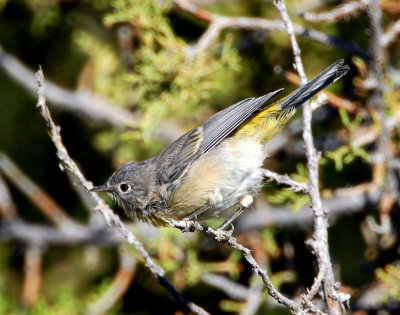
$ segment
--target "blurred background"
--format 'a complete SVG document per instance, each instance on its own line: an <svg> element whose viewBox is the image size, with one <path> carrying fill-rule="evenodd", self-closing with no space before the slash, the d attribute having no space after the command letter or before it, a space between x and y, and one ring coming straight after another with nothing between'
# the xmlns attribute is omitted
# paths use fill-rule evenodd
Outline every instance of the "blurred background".
<svg viewBox="0 0 400 315"><path fill-rule="evenodd" d="M47 102L69 153L90 181L100 185L121 163L146 159L164 148L184 132L203 122L215 112L247 97L259 96L282 87L287 94L298 86L299 79L293 67L292 47L272 1L250 0L157 0L0 0L0 309L1 314L183 314L166 290L158 284L137 253L118 233L106 228L101 218L92 212L86 194L75 187L61 170L46 125L37 108L35 73L41 64L46 80ZM314 145L322 152L320 171L320 188L324 206L330 210L329 246L336 280L342 284L341 291L352 295L347 311L354 314L400 314L399 220L400 50L400 4L398 0L360 1L311 0L287 1L286 6L293 21L306 73L309 79L342 57L352 69L343 79L327 89L328 104L315 110L313 118ZM128 225L152 256L166 271L167 277L184 296L214 314L290 314L289 310L277 305L239 253L200 232L182 234L178 229L153 227L128 220L122 210L102 195ZM235 235L241 243L250 248L260 265L267 269L275 286L286 296L297 297L312 285L317 270L314 256L303 242L312 237L312 216L307 195L295 192L268 180L254 207L235 221ZM282 133L270 143L271 157L265 161L265 168L307 183L307 169L302 137L302 121L300 110ZM205 223L217 227L224 219L214 219ZM248 17L247 23L239 23L234 17Z"/></svg>

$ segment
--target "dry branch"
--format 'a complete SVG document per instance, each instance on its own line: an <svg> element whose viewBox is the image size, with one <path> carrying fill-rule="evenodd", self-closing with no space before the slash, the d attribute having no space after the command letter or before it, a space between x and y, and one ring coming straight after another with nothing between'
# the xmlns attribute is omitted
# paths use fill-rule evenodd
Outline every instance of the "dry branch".
<svg viewBox="0 0 400 315"><path fill-rule="evenodd" d="M270 20L262 18L248 17L229 17L211 13L186 0L174 0L174 4L181 10L190 14L199 19L210 23L207 30L200 38L194 46L189 49L189 55L192 59L198 53L206 51L215 41L219 36L222 30L232 28L230 29L235 29L271 31L277 30L280 31L285 31L285 27L281 20ZM336 47L334 48L345 50L366 60L368 59L367 54L361 49L353 44L332 36L327 35L322 32L309 28L298 25L294 25L293 28L295 34L319 42L328 47Z"/></svg>
<svg viewBox="0 0 400 315"><path fill-rule="evenodd" d="M145 264L150 270L158 282L165 287L178 303L182 305L195 314L208 314L205 310L192 302L186 300L165 277L165 271L158 265L154 261L145 249L142 243L138 241L134 235L130 232L118 216L105 204L103 200L99 198L97 194L88 192L95 202L96 206L93 210L102 214L107 224L118 230L123 236L129 244L133 245L138 252L145 259ZM62 169L71 173L84 188L88 191L93 188L93 184L86 180L74 161L70 157L62 142L60 131L60 127L54 124L49 110L46 105L45 94L45 86L43 73L41 69L36 73L38 88L38 101L37 106L40 110L42 115L46 122L49 129L49 134L56 148L58 157L61 163Z"/></svg>
<svg viewBox="0 0 400 315"><path fill-rule="evenodd" d="M66 111L85 121L90 121L96 123L107 124L121 128L126 126L133 127L140 118L133 114L129 111L115 105L105 98L93 93L88 90L68 90L54 83L47 81L47 91L46 96L48 100L53 106ZM0 45L0 67L8 75L25 89L33 95L36 93L35 77L35 73L26 66L21 63L16 57L4 51ZM153 133L160 138L168 142L172 142L184 132L180 128L170 122L166 122Z"/></svg>
<svg viewBox="0 0 400 315"><path fill-rule="evenodd" d="M15 219L17 216L17 208L12 198L9 190L3 178L0 173L0 215L9 220Z"/></svg>
<svg viewBox="0 0 400 315"><path fill-rule="evenodd" d="M386 48L392 44L395 43L398 38L400 34L400 20L398 20L387 28L387 29L381 38L380 42L381 42L382 47Z"/></svg>
<svg viewBox="0 0 400 315"><path fill-rule="evenodd" d="M341 314L341 302L336 291L334 277L329 252L327 210L323 209L319 189L319 165L320 153L314 148L311 125L312 117L312 109L308 101L303 106L303 136L306 152L309 183L309 188L308 193L310 197L310 205L312 209L314 217L314 239L309 241L316 257L318 268L319 270L311 289L307 295L303 296L303 299L310 301L314 298L315 294L319 292L319 288L322 284L323 291L329 314ZM275 0L275 5L281 14L286 29L291 41L296 69L299 75L301 83L305 84L307 81L300 55L300 50L295 37L292 23L289 17L283 0ZM312 305L308 302L308 306Z"/></svg>
<svg viewBox="0 0 400 315"><path fill-rule="evenodd" d="M125 125L133 125L137 118L128 111L127 111L111 104L105 99L88 91L81 90L75 91L69 91L49 81L47 83L47 98L53 105L72 113L80 118L89 120L90 121L106 123L114 126L121 127ZM32 94L36 93L35 73L25 66L16 58L3 50L0 45L0 67L13 79Z"/></svg>
<svg viewBox="0 0 400 315"><path fill-rule="evenodd" d="M297 182L293 180L287 175L281 175L271 171L264 169L266 170L263 170L264 174L264 178L265 176L269 181L273 180L279 184L281 184L288 185L290 190L294 191L295 192L303 192L307 193L309 188L308 185L303 183Z"/></svg>
<svg viewBox="0 0 400 315"><path fill-rule="evenodd" d="M264 284L267 289L270 296L275 299L278 303L287 307L294 313L299 313L301 310L301 306L296 302L286 297L281 293L277 290L270 280L266 270L262 269L254 258L250 249L249 249L237 242L236 238L232 236L233 230L233 225L232 230L228 231L215 230L209 227L205 229L196 221L185 221L169 220L169 225L177 228L185 232L201 231L205 230L209 234L213 236L215 240L220 242L225 243L231 247L241 252L246 260L252 268L253 271L259 276L260 276Z"/></svg>
<svg viewBox="0 0 400 315"><path fill-rule="evenodd" d="M30 199L32 203L36 205L44 215L48 217L56 226L67 229L77 225L66 213L56 201L52 198L17 167L17 166L9 157L0 151L0 171L26 196Z"/></svg>
<svg viewBox="0 0 400 315"><path fill-rule="evenodd" d="M365 3L361 0L357 0L355 1L349 2L339 6L336 8L328 12L321 13L315 14L317 13L310 13L306 12L301 14L303 18L307 21L312 22L334 22L354 15L365 8Z"/></svg>
<svg viewBox="0 0 400 315"><path fill-rule="evenodd" d="M369 51L371 58L368 67L368 77L367 81L372 82L367 101L367 105L369 109L377 119L380 129L376 150L373 155L373 180L381 190L382 194L379 206L381 224L391 221L389 217L392 209L399 196L399 186L396 175L390 167L390 161L394 160L391 144L390 132L391 128L385 113L386 109L383 95L385 86L383 74L383 67L385 51L382 41L383 34L382 23L382 13L377 0L365 0L367 3L367 15L371 32Z"/></svg>
<svg viewBox="0 0 400 315"><path fill-rule="evenodd" d="M97 227L93 227L79 226L79 228L61 230L58 228L43 224L27 223L20 219L16 220L12 220L0 221L0 240L11 240L28 244L30 243L48 245L67 245L71 246L85 244L90 244L102 247L112 246L113 247L121 245L124 243L124 239L121 234L114 230L105 227L101 228Z"/></svg>

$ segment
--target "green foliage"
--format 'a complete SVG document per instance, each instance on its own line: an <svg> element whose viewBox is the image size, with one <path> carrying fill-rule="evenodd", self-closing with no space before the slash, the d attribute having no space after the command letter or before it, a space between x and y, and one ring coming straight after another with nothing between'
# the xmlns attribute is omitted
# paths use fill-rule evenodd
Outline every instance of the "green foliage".
<svg viewBox="0 0 400 315"><path fill-rule="evenodd" d="M95 141L97 148L108 151L112 147L117 164L134 159L142 159L155 153L162 148L161 143L151 137L151 132L157 128L161 120L171 116L175 120L198 116L198 108L212 102L212 98L218 90L229 87L227 81L232 82L231 77L241 69L238 54L232 46L232 37L228 36L222 41L220 51L212 50L194 56L188 43L175 34L166 16L171 7L170 2L124 0L112 2L113 11L104 17L104 23L109 26L127 25L134 30L136 47L132 47L131 60L134 68L128 72L120 62L114 47L84 30L75 31L72 39L76 48L88 57L88 64L93 71L91 88L97 93L106 96L120 106L133 109L140 117L134 129L126 130L118 140L113 131L104 131ZM107 143L100 138L108 139Z"/></svg>
<svg viewBox="0 0 400 315"><path fill-rule="evenodd" d="M0 11L4 9L4 8L8 2L10 0L0 0Z"/></svg>
<svg viewBox="0 0 400 315"><path fill-rule="evenodd" d="M56 26L59 22L61 17L61 10L58 1L52 0L24 0L25 2L33 12L33 19L31 23L31 33L36 36L41 36L45 31L47 27L52 27Z"/></svg>
<svg viewBox="0 0 400 315"><path fill-rule="evenodd" d="M333 151L325 152L324 156L321 159L321 164L327 164L330 159L334 162L336 171L341 172L344 166L352 163L356 159L361 159L367 162L369 161L369 156L367 152L363 147L353 144L352 137L352 132L362 124L363 118L360 116L358 114L352 122L348 114L344 109L340 109L339 111L342 123L348 132L349 138L349 143L340 147Z"/></svg>
<svg viewBox="0 0 400 315"><path fill-rule="evenodd" d="M400 302L400 266L396 265L387 265L383 268L376 268L375 274L381 285L386 293L383 302L387 302L391 299L393 299Z"/></svg>
<svg viewBox="0 0 400 315"><path fill-rule="evenodd" d="M280 256L281 251L275 239L275 234L273 230L271 229L264 229L262 232L261 236L263 240L263 244L267 254L272 258L276 258Z"/></svg>

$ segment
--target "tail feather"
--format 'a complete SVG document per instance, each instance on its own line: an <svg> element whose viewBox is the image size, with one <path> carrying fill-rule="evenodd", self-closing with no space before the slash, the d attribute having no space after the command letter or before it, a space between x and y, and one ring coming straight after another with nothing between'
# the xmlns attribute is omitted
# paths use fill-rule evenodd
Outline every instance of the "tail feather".
<svg viewBox="0 0 400 315"><path fill-rule="evenodd" d="M296 90L288 96L281 101L279 103L282 109L295 108L301 105L308 100L317 93L326 87L335 82L345 75L348 71L350 69L347 65L343 65L344 61L342 58L334 63L318 75L308 82Z"/></svg>

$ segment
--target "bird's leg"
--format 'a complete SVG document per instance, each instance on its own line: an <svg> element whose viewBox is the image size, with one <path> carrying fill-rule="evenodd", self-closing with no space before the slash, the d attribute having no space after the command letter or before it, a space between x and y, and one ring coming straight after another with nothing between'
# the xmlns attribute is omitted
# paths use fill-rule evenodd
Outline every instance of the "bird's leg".
<svg viewBox="0 0 400 315"><path fill-rule="evenodd" d="M184 221L190 221L194 219L197 219L197 215L198 216L211 208L211 205L209 204L205 204L205 205L198 209L194 211L194 212L187 216L182 219Z"/></svg>
<svg viewBox="0 0 400 315"><path fill-rule="evenodd" d="M226 229L227 226L231 224L234 220L244 212L244 209L241 205L238 210L230 217L216 230L221 231L222 231Z"/></svg>
<svg viewBox="0 0 400 315"><path fill-rule="evenodd" d="M253 202L253 197L250 195L246 195L241 198L240 198L239 202L240 206L238 210L229 218L218 228L218 231L222 231L225 230L228 225L229 225L238 217L244 212L244 209L249 207Z"/></svg>

